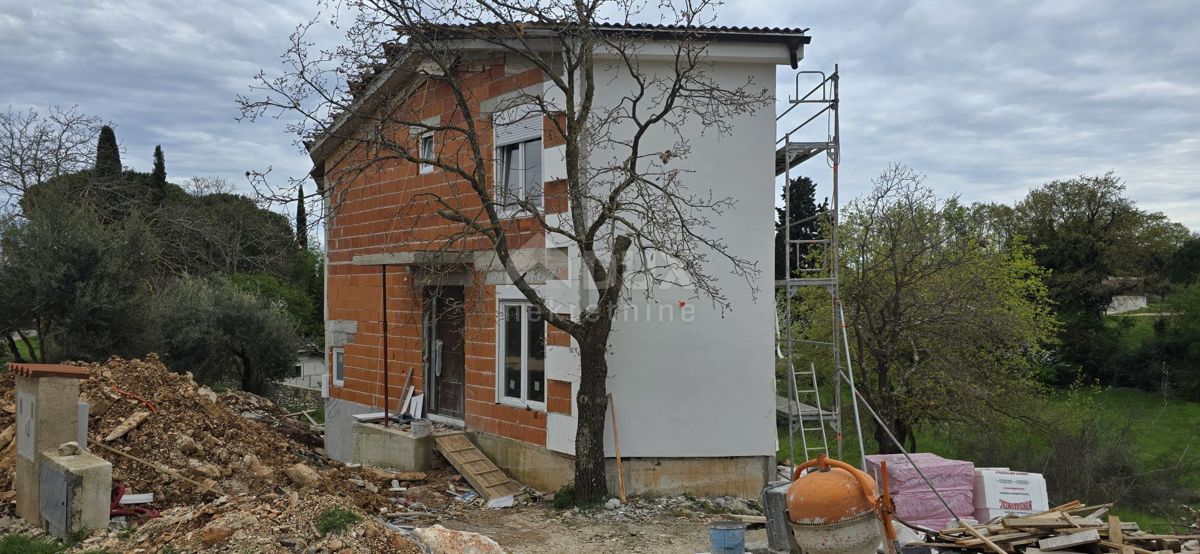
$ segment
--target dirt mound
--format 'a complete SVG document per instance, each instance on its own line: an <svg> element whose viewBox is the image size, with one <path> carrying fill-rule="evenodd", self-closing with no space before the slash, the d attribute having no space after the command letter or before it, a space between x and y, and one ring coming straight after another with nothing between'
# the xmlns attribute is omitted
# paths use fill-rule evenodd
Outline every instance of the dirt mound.
<svg viewBox="0 0 1200 554"><path fill-rule="evenodd" d="M189 375L170 372L153 354L143 360L113 358L102 364L78 364L89 369L90 377L81 382L81 399L92 405L89 427L89 438L127 455L161 466L162 471L99 447L91 446L92 452L113 463L113 480L125 483L130 492L155 494L154 508L161 509L212 500L223 495L258 495L305 489L345 496L358 506L375 510L388 504L387 498L354 483L350 476L360 472L324 457L320 451L289 436L312 436L312 431L286 433L275 427L292 428L297 422L279 423L286 415L266 399L254 400L243 393L229 396L228 401L197 383ZM14 379L10 373L0 375L0 431L13 424ZM10 443L0 456L0 491L12 490L14 445ZM315 478L301 485L286 472L300 463L314 471ZM248 402L268 416L261 421L241 415ZM213 486L207 490L179 477ZM136 424L120 437L111 436L132 424Z"/></svg>

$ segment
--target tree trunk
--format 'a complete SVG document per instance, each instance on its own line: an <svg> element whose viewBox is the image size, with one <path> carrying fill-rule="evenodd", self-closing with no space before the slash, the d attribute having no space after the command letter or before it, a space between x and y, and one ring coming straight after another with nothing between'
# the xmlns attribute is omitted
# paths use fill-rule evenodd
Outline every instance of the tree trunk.
<svg viewBox="0 0 1200 554"><path fill-rule="evenodd" d="M896 454L900 453L900 450L896 444L889 438L885 427L876 424L874 433L880 454ZM887 418L887 416L880 416L882 417Z"/></svg>
<svg viewBox="0 0 1200 554"><path fill-rule="evenodd" d="M582 503L592 503L602 501L608 496L605 467L604 444L603 440L607 409L607 333L590 334L580 342L581 352L581 378L579 390L576 398L579 412L576 434L575 463L575 499Z"/></svg>
<svg viewBox="0 0 1200 554"><path fill-rule="evenodd" d="M14 361L18 363L24 363L28 361L21 355L18 345L14 339L13 339L11 331L5 331L5 339Z"/></svg>

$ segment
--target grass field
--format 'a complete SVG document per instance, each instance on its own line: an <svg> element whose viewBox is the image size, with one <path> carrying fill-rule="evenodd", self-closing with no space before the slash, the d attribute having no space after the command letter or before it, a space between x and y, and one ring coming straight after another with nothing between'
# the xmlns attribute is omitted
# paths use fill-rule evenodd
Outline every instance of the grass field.
<svg viewBox="0 0 1200 554"><path fill-rule="evenodd" d="M1148 469L1165 467L1179 463L1191 465L1192 470L1182 477L1181 484L1200 495L1200 404L1129 389L1108 389L1098 391L1092 399L1094 406L1120 418L1128 418L1131 434L1135 441L1138 460ZM1172 528L1174 514L1140 512L1116 506L1114 512L1124 519L1137 522L1144 527L1165 533ZM921 451L949 456L954 450L946 438L930 431L918 432L918 446ZM843 460L858 465L859 449L847 407L842 455ZM782 461L788 458L787 428L779 430L779 450L776 458ZM1050 403L1051 410L1058 406L1066 413L1068 400L1065 394L1052 396ZM873 428L863 420L868 454L876 451L875 443L869 434ZM795 441L798 459L802 459L800 438L797 434ZM836 455L835 436L829 435L831 454ZM1038 472L1038 468L1013 468ZM1052 502L1074 500L1051 498Z"/></svg>

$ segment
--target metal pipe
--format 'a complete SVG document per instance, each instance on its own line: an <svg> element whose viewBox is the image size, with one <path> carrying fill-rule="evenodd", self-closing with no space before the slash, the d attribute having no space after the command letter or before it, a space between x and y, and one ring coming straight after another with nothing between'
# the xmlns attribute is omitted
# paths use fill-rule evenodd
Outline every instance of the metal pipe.
<svg viewBox="0 0 1200 554"><path fill-rule="evenodd" d="M848 383L851 389L852 393L856 393L857 389L854 381L852 365L850 359L850 354L848 342L848 333L845 332L844 313L839 301L837 308L839 313L842 327L842 338L845 349L846 361L846 365L848 373ZM851 408L854 416L857 436L860 447L860 456L863 469L866 470L865 457L865 446L857 403L856 401Z"/></svg>
<svg viewBox="0 0 1200 554"><path fill-rule="evenodd" d="M381 264L381 293L382 351L383 391L384 401L383 405L384 417L384 426L388 428L390 423L389 408L390 400L389 387L388 354L389 354L388 339L387 292L387 281L386 277L387 269L386 265Z"/></svg>
<svg viewBox="0 0 1200 554"><path fill-rule="evenodd" d="M795 458L794 438L796 414L793 414L793 402L798 402L793 364L794 356L794 350L792 340L792 328L791 299L792 295L791 278L791 256L792 248L789 240L791 236L791 192L790 187L791 151L789 147L791 132L784 135L784 199L785 207L784 220L785 246L784 269L785 293L784 297L785 309L784 321L786 331L787 345L786 370L788 374L788 435L789 461L793 469L796 465Z"/></svg>

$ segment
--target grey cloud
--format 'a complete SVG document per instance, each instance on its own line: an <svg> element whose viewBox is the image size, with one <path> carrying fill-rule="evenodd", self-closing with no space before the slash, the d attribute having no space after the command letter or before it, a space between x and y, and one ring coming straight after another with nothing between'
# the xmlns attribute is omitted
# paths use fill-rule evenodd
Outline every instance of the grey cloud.
<svg viewBox="0 0 1200 554"><path fill-rule="evenodd" d="M859 195L889 162L900 161L928 174L928 182L944 194L959 193L966 201L1014 201L1036 185L1055 178L1115 170L1127 180L1130 194L1145 208L1160 210L1195 229L1200 229L1200 109L1200 45L1193 33L1200 25L1200 5L1188 2L1136 2L1066 0L969 2L868 0L864 2L764 0L732 0L721 10L720 24L812 27L805 68L826 69L842 64L843 196ZM128 165L148 170L154 144L163 144L173 180L192 175L224 176L239 184L245 171L273 166L277 175L303 176L309 165L278 121L236 124L235 95L245 91L254 72L277 68L291 30L316 11L313 1L104 2L0 0L0 104L21 107L72 104L116 122ZM822 184L828 183L828 172L811 162L805 169ZM781 98L792 88L791 71L778 72Z"/></svg>

